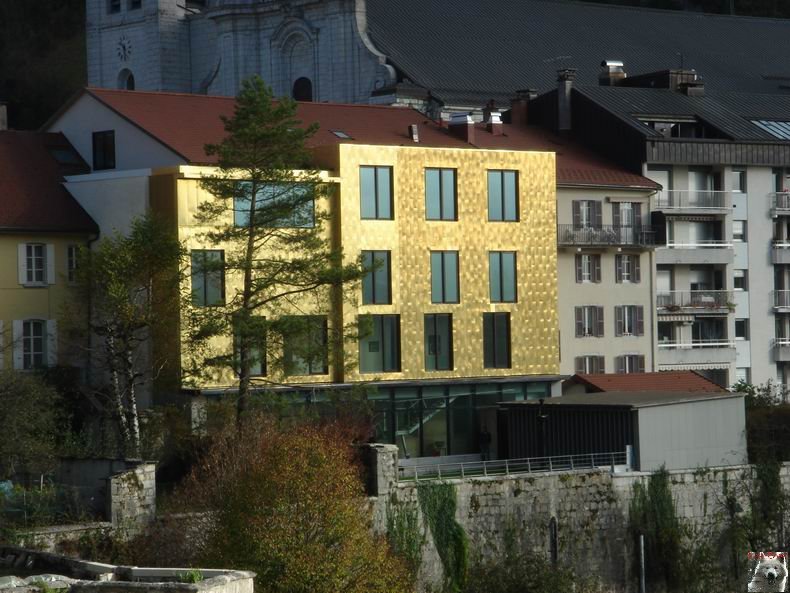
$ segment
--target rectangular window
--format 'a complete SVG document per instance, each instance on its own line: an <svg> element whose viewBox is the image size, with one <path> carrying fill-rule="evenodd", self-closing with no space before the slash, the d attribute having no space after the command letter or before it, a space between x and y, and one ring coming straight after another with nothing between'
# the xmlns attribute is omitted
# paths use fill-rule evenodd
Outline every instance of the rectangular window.
<svg viewBox="0 0 790 593"><path fill-rule="evenodd" d="M361 219L393 219L392 178L392 168L380 166L360 166L360 185Z"/></svg>
<svg viewBox="0 0 790 593"><path fill-rule="evenodd" d="M267 376L266 341L266 336L265 319L258 317L252 317L250 325L247 329L250 333L250 346L248 354L250 358L250 376ZM241 328L236 327L234 330L234 355L235 359L234 366L238 374L240 366L239 360L240 356ZM260 320L260 324L254 323Z"/></svg>
<svg viewBox="0 0 790 593"><path fill-rule="evenodd" d="M737 367L735 374L735 383L743 382L746 383L750 383L750 368L746 367ZM780 384L782 381L780 379Z"/></svg>
<svg viewBox="0 0 790 593"><path fill-rule="evenodd" d="M576 283L601 283L601 256L598 254L575 254Z"/></svg>
<svg viewBox="0 0 790 593"><path fill-rule="evenodd" d="M368 316L360 316L360 324L362 332L360 339L360 357L359 364L361 373L390 372L400 372L400 315L370 315Z"/></svg>
<svg viewBox="0 0 790 593"><path fill-rule="evenodd" d="M749 332L748 319L735 319L735 340L749 340Z"/></svg>
<svg viewBox="0 0 790 593"><path fill-rule="evenodd" d="M426 371L441 370L453 370L452 314L427 314L424 319L425 347L425 367Z"/></svg>
<svg viewBox="0 0 790 593"><path fill-rule="evenodd" d="M459 303L459 286L458 251L435 251L430 253L431 263L431 303Z"/></svg>
<svg viewBox="0 0 790 593"><path fill-rule="evenodd" d="M23 369L28 370L36 369L45 367L47 359L46 350L46 322L39 320L29 320L23 322L22 347Z"/></svg>
<svg viewBox="0 0 790 593"><path fill-rule="evenodd" d="M484 368L511 368L511 351L510 344L511 340L510 331L510 313L483 313L483 320L484 354Z"/></svg>
<svg viewBox="0 0 790 593"><path fill-rule="evenodd" d="M748 290L748 277L747 270L741 269L737 269L733 271L733 289L736 291L743 291Z"/></svg>
<svg viewBox="0 0 790 593"><path fill-rule="evenodd" d="M599 306L577 306L575 309L575 337L604 337L604 316L603 307Z"/></svg>
<svg viewBox="0 0 790 593"><path fill-rule="evenodd" d="M616 372L621 374L636 373L641 373L645 372L645 355L632 354L634 355L625 355L616 357Z"/></svg>
<svg viewBox="0 0 790 593"><path fill-rule="evenodd" d="M46 272L47 268L46 255L46 246L43 244L28 244L25 246L26 256L25 264L26 266L26 282L29 284L42 284L46 282Z"/></svg>
<svg viewBox="0 0 790 593"><path fill-rule="evenodd" d="M456 169L425 169L425 178L426 220L456 220Z"/></svg>
<svg viewBox="0 0 790 593"><path fill-rule="evenodd" d="M733 241L742 242L746 241L746 221L740 220L734 220L732 224L733 224Z"/></svg>
<svg viewBox="0 0 790 593"><path fill-rule="evenodd" d="M290 318L288 339L284 340L284 357L286 374L292 376L323 375L328 373L328 326L326 316L302 316Z"/></svg>
<svg viewBox="0 0 790 593"><path fill-rule="evenodd" d="M573 225L575 229L594 228L598 229L602 228L602 205L600 201L594 200L574 200L572 203L572 209Z"/></svg>
<svg viewBox="0 0 790 593"><path fill-rule="evenodd" d="M491 302L517 302L517 271L516 252L489 252L489 276L490 298Z"/></svg>
<svg viewBox="0 0 790 593"><path fill-rule="evenodd" d="M202 307L224 305L225 301L224 264L224 250L191 250L191 267L192 299L195 306Z"/></svg>
<svg viewBox="0 0 790 593"><path fill-rule="evenodd" d="M492 170L488 172L488 221L519 221L518 179L516 171Z"/></svg>
<svg viewBox="0 0 790 593"><path fill-rule="evenodd" d="M119 13L121 10L121 0L107 0L107 9L110 14Z"/></svg>
<svg viewBox="0 0 790 593"><path fill-rule="evenodd" d="M142 0L129 0L129 10L141 9L142 5Z"/></svg>
<svg viewBox="0 0 790 593"><path fill-rule="evenodd" d="M114 169L116 166L115 141L114 130L93 132L92 136L93 156L93 169L96 171L101 170ZM120 0L118 0L119 6L120 11Z"/></svg>
<svg viewBox="0 0 790 593"><path fill-rule="evenodd" d="M79 246L75 245L69 245L67 248L67 280L70 282L74 282L76 279L76 273L78 260Z"/></svg>
<svg viewBox="0 0 790 593"><path fill-rule="evenodd" d="M605 360L604 356L598 355L587 355L583 356L575 357L575 372L583 374L594 374L605 373Z"/></svg>
<svg viewBox="0 0 790 593"><path fill-rule="evenodd" d="M362 265L367 272L362 280L363 304L391 304L391 262L390 251L362 251Z"/></svg>
<svg viewBox="0 0 790 593"><path fill-rule="evenodd" d="M641 277L640 254L616 254L615 259L615 277L617 283L641 283Z"/></svg>
<svg viewBox="0 0 790 593"><path fill-rule="evenodd" d="M626 305L628 306L615 306L615 336L640 336L644 335L644 306Z"/></svg>
<svg viewBox="0 0 790 593"><path fill-rule="evenodd" d="M249 182L241 182L238 187L240 192L234 198L234 224L238 227L277 228L312 228L315 224L315 191L312 185L305 183L271 183L260 186L256 191L257 195L254 205L254 211L251 194L253 185Z"/></svg>
<svg viewBox="0 0 790 593"><path fill-rule="evenodd" d="M747 190L747 177L746 170L742 168L733 168L732 173L732 191L736 193L745 193Z"/></svg>

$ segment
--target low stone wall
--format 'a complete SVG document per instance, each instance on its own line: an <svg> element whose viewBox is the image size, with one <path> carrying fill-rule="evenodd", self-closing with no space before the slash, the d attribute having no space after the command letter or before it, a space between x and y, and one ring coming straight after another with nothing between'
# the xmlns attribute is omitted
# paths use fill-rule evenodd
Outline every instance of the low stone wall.
<svg viewBox="0 0 790 593"><path fill-rule="evenodd" d="M472 557L493 558L501 552L505 532L514 534L521 549L534 551L549 556L552 545L550 526L554 520L559 563L572 566L579 574L593 574L601 576L611 592L632 592L636 590L632 547L628 531L628 511L635 483L646 481L650 474L638 472L617 473L601 470L581 470L570 472L445 480L456 488L457 504L456 519L469 536ZM405 506L417 509L422 533L426 536L419 579L423 587L438 587L443 579L441 562L419 507L418 492L420 485L411 481L397 482L397 448L389 445L376 445L376 497L371 500L374 529L381 533L386 532L387 514ZM671 486L679 516L701 529L720 524L724 515L724 483L734 484L751 475L752 466L729 467L670 472ZM781 468L781 480L786 489L790 488L790 463ZM745 491L739 491L738 496L742 509L749 506Z"/></svg>
<svg viewBox="0 0 790 593"><path fill-rule="evenodd" d="M68 525L43 527L31 529L17 533L17 542L24 547L49 552L57 552L70 543L78 541L83 538L95 539L100 536L111 532L113 528L112 522L91 522Z"/></svg>
<svg viewBox="0 0 790 593"><path fill-rule="evenodd" d="M156 514L156 499L155 464L146 463L127 470L116 473L108 478L108 491L106 516L115 527L130 527L148 522L154 519Z"/></svg>

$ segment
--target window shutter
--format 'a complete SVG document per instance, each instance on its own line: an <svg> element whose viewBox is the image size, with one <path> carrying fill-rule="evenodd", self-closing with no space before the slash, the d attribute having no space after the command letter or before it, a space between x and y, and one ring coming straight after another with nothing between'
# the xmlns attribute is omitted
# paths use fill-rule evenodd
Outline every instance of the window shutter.
<svg viewBox="0 0 790 593"><path fill-rule="evenodd" d="M620 203L614 202L612 206L613 226L618 227L620 226L621 219L620 212Z"/></svg>
<svg viewBox="0 0 790 593"><path fill-rule="evenodd" d="M640 265L641 255L639 254L631 255L632 259L632 282L637 283L641 283L641 272Z"/></svg>
<svg viewBox="0 0 790 593"><path fill-rule="evenodd" d="M622 274L623 270L622 255L618 254L615 257L615 275L616 283L622 283Z"/></svg>
<svg viewBox="0 0 790 593"><path fill-rule="evenodd" d="M23 244L18 244L18 282L23 285L27 283L27 279L26 252L26 244L22 243Z"/></svg>
<svg viewBox="0 0 790 593"><path fill-rule="evenodd" d="M582 256L577 254L575 257L576 283L580 283L583 281L582 266Z"/></svg>
<svg viewBox="0 0 790 593"><path fill-rule="evenodd" d="M623 356L619 356L615 358L616 364L616 373L621 374L625 373L625 357Z"/></svg>
<svg viewBox="0 0 790 593"><path fill-rule="evenodd" d="M598 356L596 357L597 361L597 366L596 371L599 373L605 373L605 357L603 356Z"/></svg>
<svg viewBox="0 0 790 593"><path fill-rule="evenodd" d="M604 311L603 307L595 307L596 331L596 337L604 337Z"/></svg>
<svg viewBox="0 0 790 593"><path fill-rule="evenodd" d="M575 317L576 337L583 337L584 333L583 312L583 307L575 307Z"/></svg>
<svg viewBox="0 0 790 593"><path fill-rule="evenodd" d="M52 367L57 366L58 360L57 349L58 351L57 328L57 324L56 320L48 320L46 323L46 336L47 342L46 346L47 366Z"/></svg>
<svg viewBox="0 0 790 593"><path fill-rule="evenodd" d="M577 229L581 227L581 210L580 201L574 200L572 203L572 210L573 226Z"/></svg>
<svg viewBox="0 0 790 593"><path fill-rule="evenodd" d="M602 228L602 205L600 201L592 201L593 209L593 219L594 221L593 226L598 229Z"/></svg>
<svg viewBox="0 0 790 593"><path fill-rule="evenodd" d="M593 282L597 283L601 282L601 255L592 256L593 272Z"/></svg>
<svg viewBox="0 0 790 593"><path fill-rule="evenodd" d="M578 373L584 373L585 371L584 364L585 358L583 357L576 357L575 360L575 372Z"/></svg>
<svg viewBox="0 0 790 593"><path fill-rule="evenodd" d="M615 306L615 336L622 336L624 329L624 315L623 306Z"/></svg>
<svg viewBox="0 0 790 593"><path fill-rule="evenodd" d="M644 310L643 306L635 306L636 314L635 312L636 319L636 323L635 334L638 336L644 336Z"/></svg>
<svg viewBox="0 0 790 593"><path fill-rule="evenodd" d="M637 227L642 227L642 204L638 202L634 202L632 205L633 212L634 226Z"/></svg>
<svg viewBox="0 0 790 593"><path fill-rule="evenodd" d="M23 370L23 320L14 320L12 323L12 348L13 368L16 370Z"/></svg>
<svg viewBox="0 0 790 593"><path fill-rule="evenodd" d="M47 283L51 285L55 283L56 279L55 270L55 249L53 244L46 244L46 275Z"/></svg>
<svg viewBox="0 0 790 593"><path fill-rule="evenodd" d="M638 372L643 373L645 372L645 356L643 355L639 355L638 357L637 355L638 365Z"/></svg>

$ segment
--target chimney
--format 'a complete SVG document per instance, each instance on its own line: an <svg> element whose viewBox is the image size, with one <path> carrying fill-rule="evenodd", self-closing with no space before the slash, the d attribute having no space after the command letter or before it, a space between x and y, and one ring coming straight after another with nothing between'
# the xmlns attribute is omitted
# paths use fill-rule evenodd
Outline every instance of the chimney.
<svg viewBox="0 0 790 593"><path fill-rule="evenodd" d="M8 129L7 107L5 103L0 103L0 132Z"/></svg>
<svg viewBox="0 0 790 593"><path fill-rule="evenodd" d="M571 93L576 75L576 69L567 68L558 70L558 131L561 133L569 132L572 126L571 113Z"/></svg>
<svg viewBox="0 0 790 593"><path fill-rule="evenodd" d="M600 63L602 69L599 75L599 86L617 86L623 79L627 78L627 74L624 69L624 64L622 61L612 60L605 60Z"/></svg>
<svg viewBox="0 0 790 593"><path fill-rule="evenodd" d="M418 143L419 141L419 133L417 124L412 124L408 126L408 134L413 142Z"/></svg>
<svg viewBox="0 0 790 593"><path fill-rule="evenodd" d="M526 126L528 122L528 103L536 97L537 93L531 89L529 89L516 91L516 96L511 100L510 121L511 124L519 126Z"/></svg>
<svg viewBox="0 0 790 593"><path fill-rule="evenodd" d="M486 121L486 128L488 132L495 136L502 136L504 131L501 113L498 111L492 111L488 113Z"/></svg>
<svg viewBox="0 0 790 593"><path fill-rule="evenodd" d="M449 131L455 136L471 144L475 144L475 131L474 122L470 114L466 113L456 113L451 116L449 124Z"/></svg>
<svg viewBox="0 0 790 593"><path fill-rule="evenodd" d="M705 91L704 82L700 79L696 80L682 83L678 86L680 91L688 96L693 97L700 97L705 96Z"/></svg>

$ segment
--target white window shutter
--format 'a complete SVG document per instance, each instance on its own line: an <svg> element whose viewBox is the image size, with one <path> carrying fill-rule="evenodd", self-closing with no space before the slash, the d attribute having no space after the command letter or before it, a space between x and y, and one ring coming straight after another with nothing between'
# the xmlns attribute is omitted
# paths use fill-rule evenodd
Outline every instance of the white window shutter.
<svg viewBox="0 0 790 593"><path fill-rule="evenodd" d="M12 325L12 346L13 368L16 370L23 370L23 320L13 320Z"/></svg>
<svg viewBox="0 0 790 593"><path fill-rule="evenodd" d="M55 270L55 249L53 244L46 244L46 274L48 284L55 284L56 279Z"/></svg>
<svg viewBox="0 0 790 593"><path fill-rule="evenodd" d="M47 343L46 346L47 366L52 367L57 366L58 362L58 353L57 324L56 320L46 320Z"/></svg>
<svg viewBox="0 0 790 593"><path fill-rule="evenodd" d="M18 245L18 282L23 285L27 283L27 273L26 250L26 244L22 243Z"/></svg>

